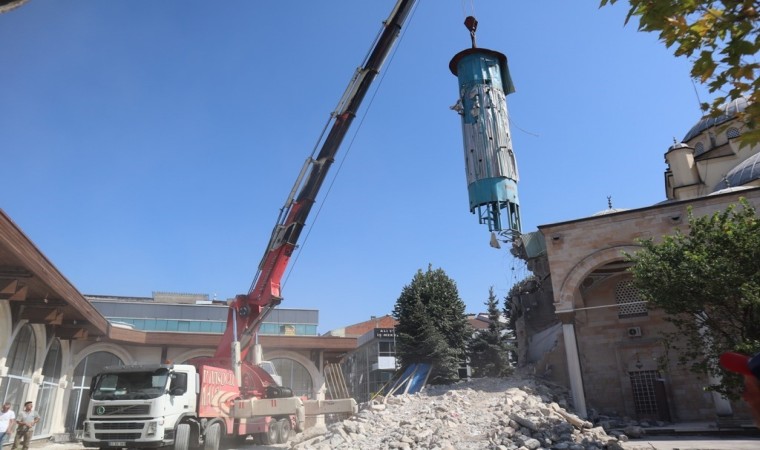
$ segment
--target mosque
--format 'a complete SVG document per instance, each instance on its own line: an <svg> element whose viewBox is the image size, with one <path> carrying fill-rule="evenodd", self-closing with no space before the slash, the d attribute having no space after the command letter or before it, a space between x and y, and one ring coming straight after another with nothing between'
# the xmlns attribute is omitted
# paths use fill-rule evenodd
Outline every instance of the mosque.
<svg viewBox="0 0 760 450"><path fill-rule="evenodd" d="M661 335L673 325L665 321L662 311L649 311L632 284L622 253L634 253L638 248L637 239L657 238L687 229L689 208L698 217L712 214L743 198L760 211L760 145L742 146L740 140L744 125L739 116L748 105L743 98L725 105L724 114L717 118L705 117L689 130L681 142L673 144L664 154L666 165L664 180L665 200L654 205L633 209L610 208L588 217L539 226L537 231L523 234L513 243L512 253L525 261L535 277L510 299L514 311L520 311L516 326L520 363L535 364L537 374L569 387L572 391L575 408L583 417L595 413L662 421L701 421L746 419L751 423L744 405L703 390L710 380L700 379L675 363L677 355L669 354L664 367L660 363L665 355Z"/></svg>

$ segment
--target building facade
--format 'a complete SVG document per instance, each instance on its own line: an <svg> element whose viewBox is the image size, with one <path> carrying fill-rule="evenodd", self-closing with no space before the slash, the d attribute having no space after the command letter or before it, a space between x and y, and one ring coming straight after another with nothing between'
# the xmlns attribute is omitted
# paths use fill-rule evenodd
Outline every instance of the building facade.
<svg viewBox="0 0 760 450"><path fill-rule="evenodd" d="M158 293L149 298L132 298L82 295L55 267L4 212L0 211L0 400L10 402L14 411L19 411L25 401L33 400L43 419L35 429L35 438L59 437L63 439L76 436L85 415L91 377L107 365L151 364L166 361L181 363L193 358L213 355L219 342L227 310L204 296L182 294ZM297 394L322 400L326 396L325 367L339 360L356 346L356 337L319 336L315 333L319 315L313 310L276 310L267 320L265 331L258 336L264 350L263 358L274 363L283 379L291 384Z"/></svg>
<svg viewBox="0 0 760 450"><path fill-rule="evenodd" d="M586 218L539 226L538 231L524 234L516 242L511 252L526 261L535 278L510 299L519 316L517 333L520 362L535 364L536 373L571 387L576 410L583 417L599 413L653 420L674 421L714 420L718 417L749 417L745 406L704 390L711 380L701 379L676 363L677 355L665 351L662 334L674 330L661 311L650 311L633 288L624 255L637 252L639 239L659 239L678 230L687 232L689 211L698 217L713 214L744 198L760 211L760 146L742 146L738 141L744 126L736 115L746 107L746 102L736 101L726 106L726 114L716 119L704 118L687 133L682 143L671 146L665 154L665 201L652 206L628 210L610 209Z"/></svg>

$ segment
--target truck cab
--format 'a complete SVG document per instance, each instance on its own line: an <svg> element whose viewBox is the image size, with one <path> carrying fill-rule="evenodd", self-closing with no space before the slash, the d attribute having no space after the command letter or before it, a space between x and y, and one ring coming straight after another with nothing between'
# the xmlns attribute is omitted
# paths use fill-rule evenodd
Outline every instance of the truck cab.
<svg viewBox="0 0 760 450"><path fill-rule="evenodd" d="M155 448L174 444L177 427L185 418L195 418L199 388L197 372L193 365L156 364L113 367L107 367L92 379L90 390L90 400L87 411L82 440L85 447L113 448Z"/></svg>

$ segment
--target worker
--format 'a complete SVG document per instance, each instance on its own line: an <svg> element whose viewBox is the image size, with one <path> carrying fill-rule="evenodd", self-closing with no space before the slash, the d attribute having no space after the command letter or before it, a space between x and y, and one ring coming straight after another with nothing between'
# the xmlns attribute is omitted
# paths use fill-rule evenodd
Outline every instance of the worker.
<svg viewBox="0 0 760 450"><path fill-rule="evenodd" d="M18 414L16 422L17 426L14 441L10 450L16 450L20 443L23 450L28 450L34 431L34 427L40 420L40 416L37 412L33 410L33 401L27 401L24 405L24 409Z"/></svg>
<svg viewBox="0 0 760 450"><path fill-rule="evenodd" d="M725 369L740 374L744 377L744 381L745 389L742 397L750 408L756 425L760 428L760 352L751 357L743 354L731 352L725 352L720 357L720 365Z"/></svg>

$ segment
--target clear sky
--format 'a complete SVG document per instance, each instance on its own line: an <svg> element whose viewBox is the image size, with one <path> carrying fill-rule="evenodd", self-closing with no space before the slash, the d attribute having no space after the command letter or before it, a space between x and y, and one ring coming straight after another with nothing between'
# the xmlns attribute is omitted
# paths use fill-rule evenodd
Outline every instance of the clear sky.
<svg viewBox="0 0 760 450"><path fill-rule="evenodd" d="M277 216L301 166L350 79L394 5L394 0L162 1L32 0L0 18L0 147L3 162L1 207L65 276L84 294L150 296L155 291L203 293L222 299L247 292ZM598 1L420 0L393 56L385 66L343 146L312 214L284 290L283 307L320 309L320 333L391 312L400 293L418 269L441 268L456 282L468 312L484 311L490 285L500 298L526 273L506 249L489 248L489 230L469 213L459 115L449 109L457 99L457 83L447 66L452 56L470 45L463 17L473 13L479 19L478 46L506 53L517 92L508 97L513 143L520 173L519 191L524 232L545 224L581 218L607 208L608 195L616 208L644 207L664 200L664 154L675 138L680 140L701 115L687 60L675 58L652 34L637 33L635 24L624 26L626 2L598 10Z"/></svg>

